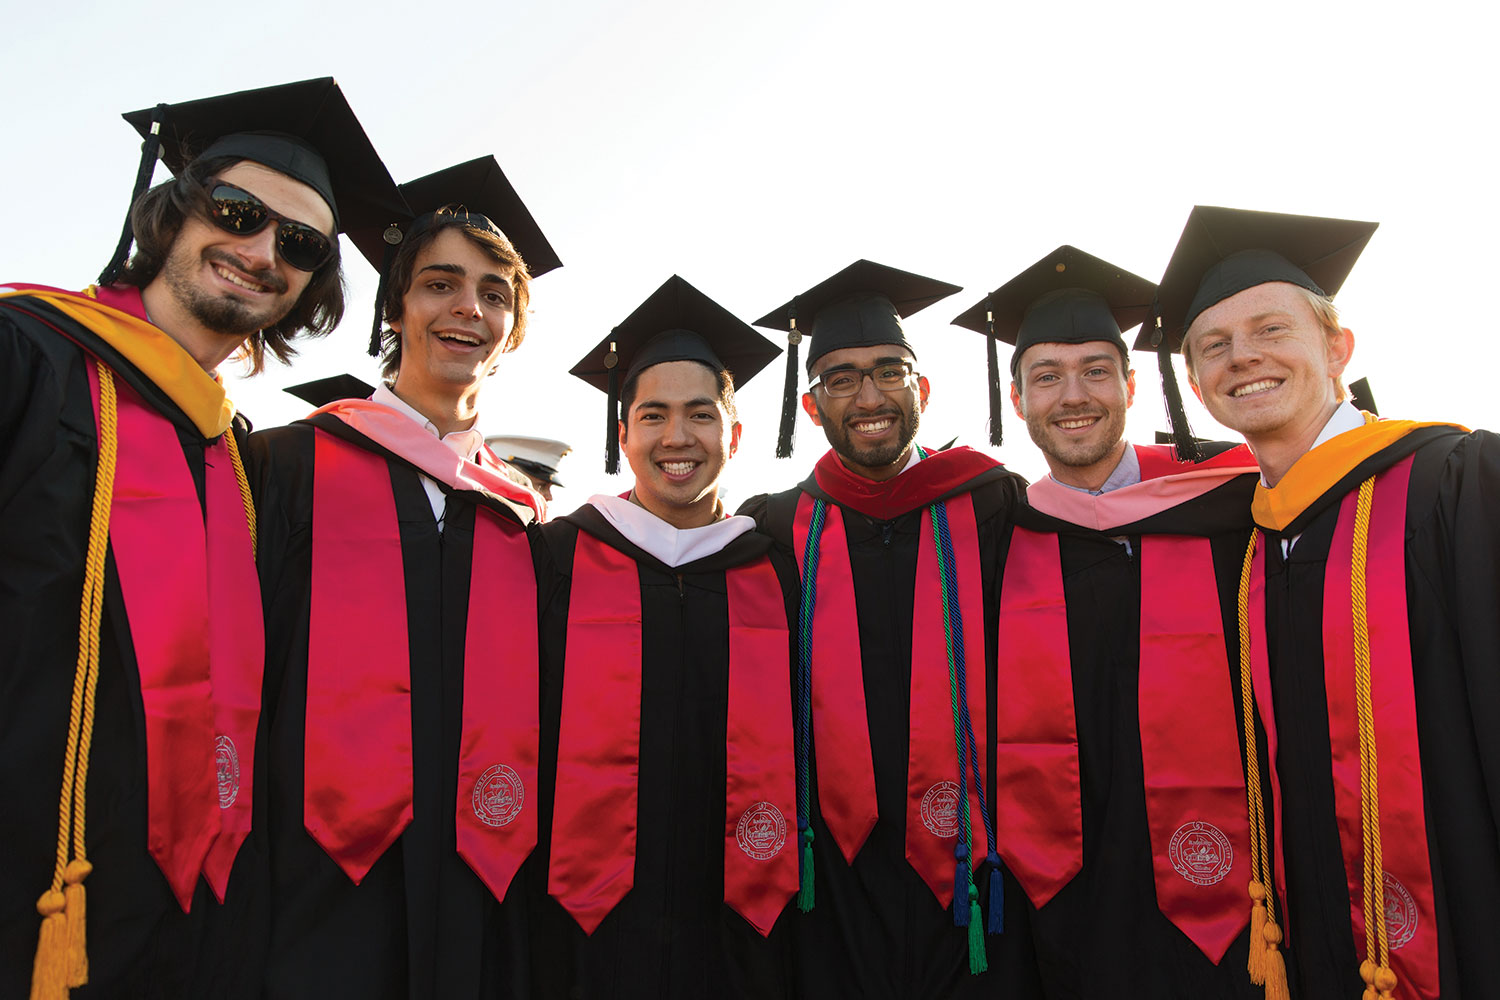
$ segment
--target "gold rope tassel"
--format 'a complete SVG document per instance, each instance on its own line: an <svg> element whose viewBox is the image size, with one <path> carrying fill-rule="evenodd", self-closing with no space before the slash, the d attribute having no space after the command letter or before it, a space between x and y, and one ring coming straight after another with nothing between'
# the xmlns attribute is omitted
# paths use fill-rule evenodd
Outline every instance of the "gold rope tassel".
<svg viewBox="0 0 1500 1000"><path fill-rule="evenodd" d="M1249 819L1251 880L1247 889L1252 903L1247 969L1251 983L1264 986L1267 1000L1289 1000L1289 989L1284 959L1279 950L1283 935L1275 920L1274 892L1270 876L1270 852L1256 737L1249 620L1249 588L1255 550L1260 534L1259 529L1252 531L1244 559L1238 594L1239 662L1248 815Z"/></svg>
<svg viewBox="0 0 1500 1000"><path fill-rule="evenodd" d="M78 660L75 671L59 807L59 829L53 881L36 904L42 919L30 993L31 1000L67 1000L70 988L88 983L86 944L86 898L83 882L92 869L85 850L86 789L99 665L99 643L110 508L117 450L116 395L111 370L96 360L100 388L97 468L81 604Z"/></svg>
<svg viewBox="0 0 1500 1000"><path fill-rule="evenodd" d="M1359 971L1365 983L1364 1000L1392 1000L1398 979L1389 965L1388 935L1384 917L1383 861L1379 817L1378 758L1374 726L1370 673L1371 669L1366 584L1370 515L1373 499L1374 477L1361 483L1357 497L1351 565L1351 598L1355 677L1360 749L1363 875L1363 895L1362 908L1365 926L1365 958Z"/></svg>
<svg viewBox="0 0 1500 1000"><path fill-rule="evenodd" d="M254 558L258 546L257 531L257 521L254 502L232 426L223 434L236 479L247 520L248 529L252 547L252 558Z"/></svg>

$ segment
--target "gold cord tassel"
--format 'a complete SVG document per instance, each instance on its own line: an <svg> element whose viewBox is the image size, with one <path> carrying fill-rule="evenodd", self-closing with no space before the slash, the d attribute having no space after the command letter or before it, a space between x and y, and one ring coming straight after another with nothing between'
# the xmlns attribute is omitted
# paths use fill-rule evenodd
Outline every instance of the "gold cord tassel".
<svg viewBox="0 0 1500 1000"><path fill-rule="evenodd" d="M99 665L99 648L110 508L117 450L116 395L111 371L101 362L95 362L99 380L98 457L81 603L78 659L75 673L60 795L57 850L52 884L36 904L42 919L31 987L31 1000L67 1000L70 988L85 985L89 979L86 946L86 897L83 882L93 868L86 858L86 786L92 736Z"/></svg>
<svg viewBox="0 0 1500 1000"><path fill-rule="evenodd" d="M1262 944L1265 939L1266 915L1265 901L1266 891L1263 885L1252 878L1249 884L1249 894L1252 901L1247 968L1250 980L1254 985L1264 985L1266 973L1266 951Z"/></svg>

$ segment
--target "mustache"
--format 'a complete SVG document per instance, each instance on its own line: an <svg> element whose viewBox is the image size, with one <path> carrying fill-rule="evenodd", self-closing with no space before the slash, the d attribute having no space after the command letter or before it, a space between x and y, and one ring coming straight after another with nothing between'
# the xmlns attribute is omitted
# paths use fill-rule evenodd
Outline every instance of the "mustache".
<svg viewBox="0 0 1500 1000"><path fill-rule="evenodd" d="M203 252L204 259L222 264L241 272L254 281L265 286L278 294L285 293L288 285L283 278L273 270L264 270L258 271L248 268L234 255L224 251L210 248Z"/></svg>

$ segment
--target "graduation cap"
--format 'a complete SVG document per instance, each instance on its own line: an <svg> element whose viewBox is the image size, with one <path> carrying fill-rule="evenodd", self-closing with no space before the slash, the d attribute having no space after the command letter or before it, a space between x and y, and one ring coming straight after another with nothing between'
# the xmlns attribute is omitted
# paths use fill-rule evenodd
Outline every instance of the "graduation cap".
<svg viewBox="0 0 1500 1000"><path fill-rule="evenodd" d="M1169 355L1181 348L1188 328L1201 313L1235 294L1268 282L1286 282L1331 298L1341 287L1379 223L1203 206L1194 206L1159 286L1155 322L1143 330L1135 346L1157 350L1169 414L1181 455L1191 438Z"/></svg>
<svg viewBox="0 0 1500 1000"><path fill-rule="evenodd" d="M792 455L797 391L797 348L806 330L810 339L805 365L809 375L815 361L834 350L890 344L898 345L916 357L915 350L906 339L900 320L954 293L962 287L861 259L755 321L754 325L787 332L789 345L776 457L784 458Z"/></svg>
<svg viewBox="0 0 1500 1000"><path fill-rule="evenodd" d="M286 387L284 391L308 403L316 408L320 408L334 401L344 399L368 399L376 389L352 374L341 374Z"/></svg>
<svg viewBox="0 0 1500 1000"><path fill-rule="evenodd" d="M611 474L618 472L618 406L620 387L648 367L672 361L687 360L702 362L717 371L728 371L737 390L773 360L780 351L776 345L679 276L673 275L570 369L570 373L607 394L606 471Z"/></svg>
<svg viewBox="0 0 1500 1000"><path fill-rule="evenodd" d="M440 217L461 219L468 225L497 234L512 244L525 262L528 274L534 278L562 266L560 259L493 156L487 155L445 168L400 185L400 192L408 208L388 224L372 224L349 231L350 239L380 275L369 352L372 357L379 355L389 272L398 246L424 232Z"/></svg>
<svg viewBox="0 0 1500 1000"><path fill-rule="evenodd" d="M1071 246L1061 245L954 319L953 324L987 335L991 445L1002 444L1003 393L998 368L996 340L1014 345L1010 366L1012 378L1016 378L1020 359L1028 348L1039 343L1082 343L1107 340L1126 354L1123 332L1147 320L1156 286L1145 279Z"/></svg>
<svg viewBox="0 0 1500 1000"><path fill-rule="evenodd" d="M564 485L558 477L558 467L561 461L573 449L567 443L552 439L524 436L494 436L485 438L485 444L504 461L524 471L527 475L559 488Z"/></svg>
<svg viewBox="0 0 1500 1000"><path fill-rule="evenodd" d="M1356 408L1378 416L1378 410L1368 378L1362 378L1348 385L1349 400Z"/></svg>
<svg viewBox="0 0 1500 1000"><path fill-rule="evenodd" d="M334 79L327 77L133 111L122 116L144 139L131 202L132 206L149 185L158 154L175 175L196 158L228 156L259 163L310 186L330 206L338 232L399 217L405 210L399 191ZM116 279L127 255L133 235L128 213L121 240L98 283L107 284Z"/></svg>

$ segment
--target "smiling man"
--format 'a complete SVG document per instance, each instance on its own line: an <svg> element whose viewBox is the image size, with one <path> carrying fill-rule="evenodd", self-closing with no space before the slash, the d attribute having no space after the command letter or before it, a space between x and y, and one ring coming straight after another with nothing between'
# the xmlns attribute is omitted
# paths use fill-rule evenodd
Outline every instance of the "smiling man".
<svg viewBox="0 0 1500 1000"><path fill-rule="evenodd" d="M999 632L1014 644L998 665L998 689L1028 691L1024 711L1000 711L999 742L1022 742L1063 724L1058 736L1076 736L1076 750L1029 799L1055 849L1065 845L1072 859L1066 878L1028 883L1039 961L1048 996L1108 997L1127 981L1133 994L1162 998L1251 997L1259 992L1245 974L1251 912L1245 892L1248 840L1228 655L1237 646L1234 614L1240 562L1250 526L1247 508L1255 469L1245 447L1208 446L1214 457L1195 466L1179 461L1173 447L1132 445L1123 439L1126 412L1134 397L1134 377L1122 333L1149 317L1155 285L1069 245L1049 253L954 320L1013 346L1011 401L1049 463L1050 475L1028 488L1029 507L1016 513L1002 584Z"/></svg>
<svg viewBox="0 0 1500 1000"><path fill-rule="evenodd" d="M543 508L540 496L515 482L482 444L475 401L486 376L525 337L531 261L542 272L558 260L491 157L481 158L401 186L416 217L352 234L364 253L386 263L383 342L387 377L369 399L334 400L303 421L251 435L250 446L264 477L259 489L263 588L266 594L270 774L273 934L263 979L266 996L473 996L492 978L512 995L528 995L530 963L520 894L508 892L536 842L537 685L535 580L526 529ZM489 630L496 608L506 608L505 642Z"/></svg>
<svg viewBox="0 0 1500 1000"><path fill-rule="evenodd" d="M957 290L956 286L861 260L757 321L788 332L794 346L810 332L803 408L832 445L804 483L784 493L753 498L742 508L802 570L804 596L798 636L799 830L803 843L801 915L796 923L799 989L810 995L885 997L991 995L998 986L1023 997L1034 982L1023 902L999 860L988 804L995 802L987 707L993 698L995 577L1024 482L970 448L925 451L915 441L930 390L900 320ZM782 443L789 446L797 372L789 360Z"/></svg>
<svg viewBox="0 0 1500 1000"><path fill-rule="evenodd" d="M716 493L741 436L734 394L776 356L776 346L679 277L673 275L571 370L606 395L618 442L635 480L625 496L595 496L576 511L542 526L538 569L543 601L543 830L551 832L538 893L536 997L787 997L786 908L796 888L797 848L787 619L795 604L796 568L775 557L748 517L727 517Z"/></svg>
<svg viewBox="0 0 1500 1000"><path fill-rule="evenodd" d="M336 233L400 202L395 188L333 80L316 80L172 105L125 115L147 140L126 232L100 282L81 293L29 285L0 289L0 504L6 512L0 532L0 627L8 638L0 658L0 748L6 761L0 785L6 813L0 839L0 995L59 995L85 983L100 996L191 996L252 994L261 945L263 841L246 840L262 791L253 772L264 644L241 445L247 430L214 370L239 350L259 372L267 352L285 360L294 337L331 331L344 310ZM158 151L176 176L147 191Z"/></svg>
<svg viewBox="0 0 1500 1000"><path fill-rule="evenodd" d="M1375 418L1346 403L1341 380L1355 345L1331 301L1376 228L1372 223L1195 207L1161 283L1163 330L1181 342L1193 388L1218 421L1242 433L1263 470L1252 508L1258 527L1245 560L1242 608L1263 648L1252 645L1247 671L1274 769L1267 781L1251 782L1252 802L1275 801L1252 814L1286 856L1267 910L1269 942L1286 927L1296 996L1366 995L1420 997L1484 995L1494 989L1489 952L1500 917L1500 800L1493 777L1500 762L1500 684L1497 680L1500 541L1494 526L1494 498L1500 487L1500 443L1490 432Z"/></svg>

